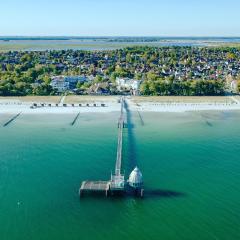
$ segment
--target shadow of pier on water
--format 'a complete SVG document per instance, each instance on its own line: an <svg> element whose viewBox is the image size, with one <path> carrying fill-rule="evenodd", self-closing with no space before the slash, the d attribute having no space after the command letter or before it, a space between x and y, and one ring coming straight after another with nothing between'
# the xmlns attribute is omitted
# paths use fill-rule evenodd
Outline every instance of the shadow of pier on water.
<svg viewBox="0 0 240 240"><path fill-rule="evenodd" d="M121 192L112 194L110 193L107 198L104 192L93 192L85 193L83 197L80 198L82 199L86 199L93 198L93 199L97 197L97 199L111 199L120 200L133 198L146 200L157 199L166 199L183 198L187 197L187 194L182 192L172 190L164 189L145 189L144 191L144 195L143 197L139 197L141 196L135 194L134 191L128 190L124 191L126 192Z"/></svg>
<svg viewBox="0 0 240 240"><path fill-rule="evenodd" d="M188 195L185 193L171 190L163 189L147 189L145 190L144 191L144 198L148 199L149 197L149 199L154 198L174 198L185 197Z"/></svg>
<svg viewBox="0 0 240 240"><path fill-rule="evenodd" d="M128 160L126 166L128 166L127 169L128 172L130 173L137 165L136 146L136 140L134 130L134 125L132 121L132 114L130 110L129 109L128 105L126 101L124 101L124 108L126 112L127 127L128 143Z"/></svg>

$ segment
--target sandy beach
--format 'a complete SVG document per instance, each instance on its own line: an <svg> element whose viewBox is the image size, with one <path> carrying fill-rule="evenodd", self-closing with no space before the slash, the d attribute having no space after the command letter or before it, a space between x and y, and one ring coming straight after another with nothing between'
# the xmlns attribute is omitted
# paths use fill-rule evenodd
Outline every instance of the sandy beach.
<svg viewBox="0 0 240 240"><path fill-rule="evenodd" d="M63 98L59 96L55 96L39 97L32 96L28 97L0 97L0 113L13 113L42 114L69 114L81 112L100 112L104 113L118 111L120 110L119 96L67 96ZM154 112L179 112L194 111L225 110L223 111L232 110L240 110L240 100L239 96L233 97L227 97L222 97L125 97L131 111Z"/></svg>

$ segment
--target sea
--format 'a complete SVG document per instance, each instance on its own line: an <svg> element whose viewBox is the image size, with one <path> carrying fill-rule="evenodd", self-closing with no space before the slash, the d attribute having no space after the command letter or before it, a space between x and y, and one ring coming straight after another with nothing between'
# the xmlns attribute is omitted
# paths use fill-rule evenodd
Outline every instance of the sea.
<svg viewBox="0 0 240 240"><path fill-rule="evenodd" d="M0 39L0 51L15 51L19 50L24 51L34 51L57 50L66 50L70 49L75 50L111 50L118 49L126 47L141 46L165 47L176 46L191 46L198 47L211 46L215 46L225 44L231 44L240 43L240 37L14 37L2 36Z"/></svg>
<svg viewBox="0 0 240 240"><path fill-rule="evenodd" d="M4 123L13 116L9 114L0 114L0 240L7 240L121 240L157 240L161 239L168 240L235 240L240 239L240 213L239 209L240 197L240 159L239 155L240 143L240 126L239 122L240 112L211 111L211 112L161 113L128 112L128 126L123 133L123 157L122 170L127 178L134 167L138 166L143 174L144 182L144 198L139 198L131 195L106 197L102 195L86 195L80 198L78 193L81 182L85 180L109 180L115 164L117 145L117 120L120 113L81 113L74 126L70 125L76 115L46 114L21 115L7 126L3 127Z"/></svg>

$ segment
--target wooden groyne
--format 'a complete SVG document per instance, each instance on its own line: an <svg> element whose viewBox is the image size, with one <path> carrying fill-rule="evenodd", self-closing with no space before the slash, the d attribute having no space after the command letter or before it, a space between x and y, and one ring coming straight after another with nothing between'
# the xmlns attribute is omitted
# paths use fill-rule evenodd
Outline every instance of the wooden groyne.
<svg viewBox="0 0 240 240"><path fill-rule="evenodd" d="M71 124L71 126L75 126L74 125L79 117L80 116L80 112L79 112L74 119Z"/></svg>
<svg viewBox="0 0 240 240"><path fill-rule="evenodd" d="M137 111L140 119L141 125L144 126L144 122L142 116L139 111Z"/></svg>
<svg viewBox="0 0 240 240"><path fill-rule="evenodd" d="M213 125L212 123L207 120L206 119L206 124L210 127L214 126Z"/></svg>
<svg viewBox="0 0 240 240"><path fill-rule="evenodd" d="M18 114L14 116L9 120L5 123L4 122L3 127L5 127L9 125L11 123L21 115L21 113L18 113Z"/></svg>

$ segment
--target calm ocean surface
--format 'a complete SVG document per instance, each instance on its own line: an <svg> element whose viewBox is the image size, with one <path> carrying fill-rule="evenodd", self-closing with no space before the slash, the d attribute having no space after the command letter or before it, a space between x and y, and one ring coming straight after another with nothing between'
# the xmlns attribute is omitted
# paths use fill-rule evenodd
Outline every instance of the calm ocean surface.
<svg viewBox="0 0 240 240"><path fill-rule="evenodd" d="M116 124L119 113L97 114L81 114L75 126L69 126L75 115L23 115L7 127L1 127L10 115L0 115L0 240L7 240L80 240L116 240L120 239L131 240L139 239L144 240L195 240L235 240L240 239L240 159L239 155L240 143L240 112L203 112L198 113L141 113L143 123L137 113L130 113L131 127L124 130L124 168L127 176L136 163L143 173L145 184L145 199L139 199L128 197L123 198L87 197L79 200L78 189L82 180L108 180L115 163L117 140L117 128Z"/></svg>
<svg viewBox="0 0 240 240"><path fill-rule="evenodd" d="M122 48L124 47L143 46L143 45L159 47L168 46L205 46L221 44L226 43L240 43L240 37L175 37L158 37L156 41L151 42L149 37L142 37L146 41L139 41L142 39L135 39L135 41L127 41L132 37L127 37L123 38L119 42L117 37L106 37L105 39L93 37L86 38L76 37L44 37L40 38L28 37L0 37L0 51L20 50L33 51L56 50L65 50L69 49L78 50L110 50ZM114 41L109 41L111 39Z"/></svg>

